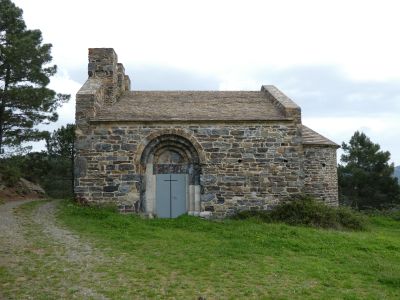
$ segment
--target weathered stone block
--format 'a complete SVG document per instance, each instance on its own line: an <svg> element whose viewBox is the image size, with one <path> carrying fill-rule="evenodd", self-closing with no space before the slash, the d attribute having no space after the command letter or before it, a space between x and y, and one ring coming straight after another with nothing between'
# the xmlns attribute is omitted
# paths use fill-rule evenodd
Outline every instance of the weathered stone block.
<svg viewBox="0 0 400 300"><path fill-rule="evenodd" d="M212 129L211 132L212 135L222 136L226 136L229 135L229 129L227 128L219 128L217 129Z"/></svg>
<svg viewBox="0 0 400 300"><path fill-rule="evenodd" d="M89 149L91 146L91 141L88 137L84 136L86 137L80 137L76 139L75 145L75 149L80 149L84 150L85 149Z"/></svg>
<svg viewBox="0 0 400 300"><path fill-rule="evenodd" d="M117 136L122 136L126 134L126 130L118 128L114 128L116 129L112 129L112 133Z"/></svg>
<svg viewBox="0 0 400 300"><path fill-rule="evenodd" d="M134 168L135 167L131 164L119 164L118 167L119 170L122 171L133 170Z"/></svg>
<svg viewBox="0 0 400 300"><path fill-rule="evenodd" d="M217 181L217 177L215 175L207 174L203 174L205 175L201 175L200 181L202 184L206 184L206 185L215 183Z"/></svg>
<svg viewBox="0 0 400 300"><path fill-rule="evenodd" d="M122 144L121 146L121 150L130 151L135 151L137 147L135 144Z"/></svg>
<svg viewBox="0 0 400 300"><path fill-rule="evenodd" d="M119 186L119 190L118 190L120 193L124 194L128 193L131 189L131 186L127 184L122 184Z"/></svg>
<svg viewBox="0 0 400 300"><path fill-rule="evenodd" d="M115 186L104 186L103 189L104 192L113 192L118 191L118 185L113 185Z"/></svg>
<svg viewBox="0 0 400 300"><path fill-rule="evenodd" d="M76 157L74 164L74 174L75 178L85 177L86 176L87 168L87 159L84 157Z"/></svg>
<svg viewBox="0 0 400 300"><path fill-rule="evenodd" d="M214 206L206 206L205 209L205 211L210 212L214 212L215 211Z"/></svg>
<svg viewBox="0 0 400 300"><path fill-rule="evenodd" d="M125 174L121 176L121 180L124 181L140 181L140 175L136 174Z"/></svg>
<svg viewBox="0 0 400 300"><path fill-rule="evenodd" d="M230 133L232 136L237 137L244 137L244 130L231 130Z"/></svg>
<svg viewBox="0 0 400 300"><path fill-rule="evenodd" d="M95 147L96 151L102 152L105 151L111 151L112 147L112 145L110 144L98 143L100 144L96 144Z"/></svg>
<svg viewBox="0 0 400 300"><path fill-rule="evenodd" d="M215 199L215 195L211 193L206 193L208 194L202 194L201 197L201 201L204 202L208 202Z"/></svg>

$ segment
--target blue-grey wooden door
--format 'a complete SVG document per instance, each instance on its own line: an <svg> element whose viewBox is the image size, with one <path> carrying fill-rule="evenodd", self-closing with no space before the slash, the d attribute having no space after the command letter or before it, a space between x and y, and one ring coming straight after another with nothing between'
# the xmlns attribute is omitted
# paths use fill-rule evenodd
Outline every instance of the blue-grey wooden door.
<svg viewBox="0 0 400 300"><path fill-rule="evenodd" d="M157 174L156 177L156 212L158 217L163 218L175 218L185 213L186 213L186 174Z"/></svg>

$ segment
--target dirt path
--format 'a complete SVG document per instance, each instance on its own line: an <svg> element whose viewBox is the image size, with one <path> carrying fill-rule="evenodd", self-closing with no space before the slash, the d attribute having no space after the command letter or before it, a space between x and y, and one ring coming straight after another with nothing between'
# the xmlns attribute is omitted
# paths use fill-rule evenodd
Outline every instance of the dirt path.
<svg viewBox="0 0 400 300"><path fill-rule="evenodd" d="M55 242L63 247L65 251L62 257L72 263L80 263L86 265L97 262L104 259L100 253L95 253L90 245L80 240L79 237L66 230L61 228L56 225L54 216L56 208L55 201L52 201L40 206L33 215L33 221L41 226L45 234Z"/></svg>
<svg viewBox="0 0 400 300"><path fill-rule="evenodd" d="M33 200L22 200L18 201L7 202L0 206L0 236L1 254L6 253L12 254L17 249L25 244L25 240L22 233L22 229L16 217L13 212L14 208L19 206L25 203L31 202Z"/></svg>
<svg viewBox="0 0 400 300"><path fill-rule="evenodd" d="M86 242L82 241L79 237L57 225L55 221L57 201L39 202L27 209L18 209L21 205L30 202L30 200L8 202L0 206L0 299L35 299L39 298L64 299L108 299L100 293L97 292L91 283L102 276L101 272L97 271L98 267L111 262Z"/></svg>

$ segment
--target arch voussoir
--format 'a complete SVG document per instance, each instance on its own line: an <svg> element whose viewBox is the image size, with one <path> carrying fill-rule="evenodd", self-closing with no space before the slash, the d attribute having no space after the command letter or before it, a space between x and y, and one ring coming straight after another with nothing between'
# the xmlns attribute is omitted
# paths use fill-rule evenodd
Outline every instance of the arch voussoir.
<svg viewBox="0 0 400 300"><path fill-rule="evenodd" d="M169 136L170 137L176 136L173 138L178 141L185 141L189 142L191 148L195 150L200 164L205 164L206 161L203 148L197 140L189 133L182 129L163 129L152 133L145 137L138 146L136 154L134 158L135 164L139 167L143 159L143 155L147 147L149 147L151 144L160 139L165 139Z"/></svg>

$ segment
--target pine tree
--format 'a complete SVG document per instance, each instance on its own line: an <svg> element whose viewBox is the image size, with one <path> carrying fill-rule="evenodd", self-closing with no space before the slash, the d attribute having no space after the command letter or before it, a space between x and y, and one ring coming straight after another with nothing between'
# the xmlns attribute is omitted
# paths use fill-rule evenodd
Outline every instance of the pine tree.
<svg viewBox="0 0 400 300"><path fill-rule="evenodd" d="M68 158L72 160L74 159L74 151L75 129L75 124L67 124L65 127L63 126L52 133L46 140L46 144L47 150L50 156L60 156Z"/></svg>
<svg viewBox="0 0 400 300"><path fill-rule="evenodd" d="M344 153L341 157L341 161L344 165L339 165L338 171L339 177L339 186L340 202L347 204L359 209L374 208L382 208L390 206L400 202L400 186L397 180L394 176L394 164L389 164L390 154L388 151L381 151L379 144L375 144L363 133L356 131L350 140L349 144L343 143L342 146Z"/></svg>
<svg viewBox="0 0 400 300"><path fill-rule="evenodd" d="M45 133L35 128L37 124L56 121L58 117L56 110L62 103L68 101L70 95L57 94L46 86L50 83L49 78L55 74L57 69L55 65L49 65L52 59L50 52L52 44L42 44L42 35L40 30L28 30L22 17L22 10L17 7L9 0L0 0L0 152L2 153L4 147L12 148L20 146L22 142L39 140L45 137Z"/></svg>

